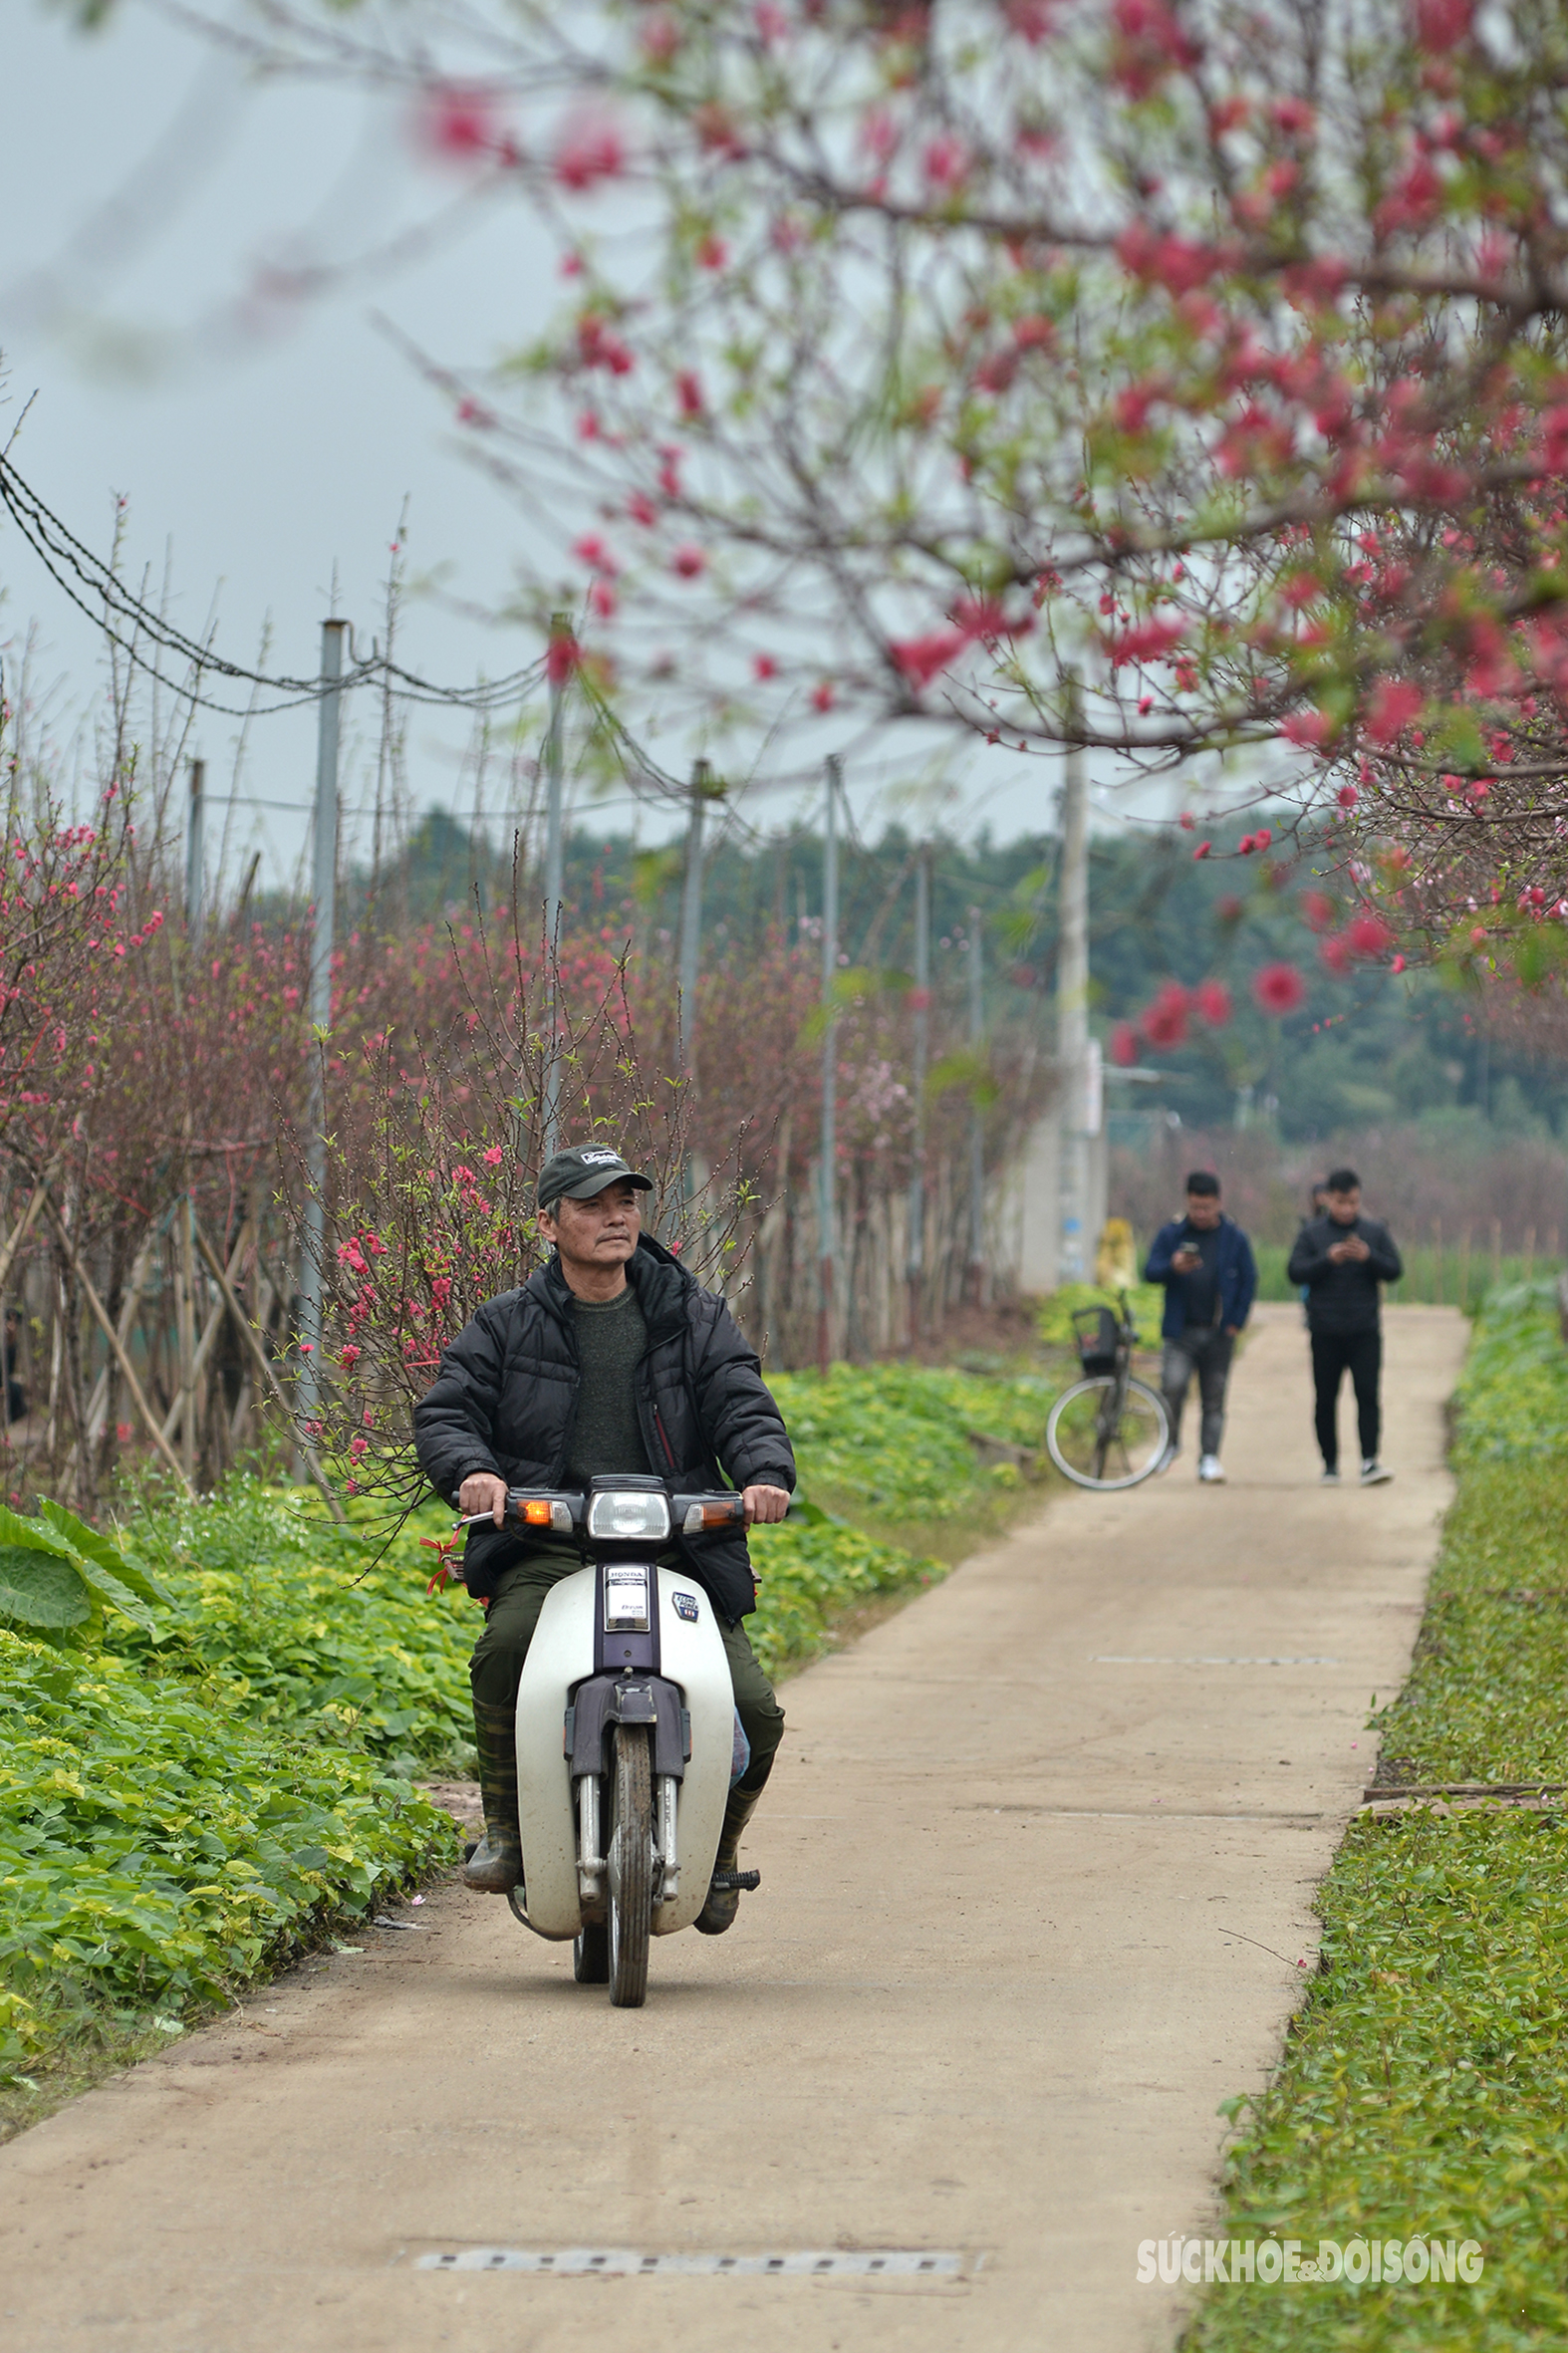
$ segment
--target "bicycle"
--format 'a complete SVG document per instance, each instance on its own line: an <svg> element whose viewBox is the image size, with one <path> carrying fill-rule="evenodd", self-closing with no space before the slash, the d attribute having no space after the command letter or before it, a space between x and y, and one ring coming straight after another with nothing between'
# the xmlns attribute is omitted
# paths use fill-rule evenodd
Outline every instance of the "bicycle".
<svg viewBox="0 0 1568 2353"><path fill-rule="evenodd" d="M1061 1394L1052 1408L1046 1428L1046 1447L1056 1468L1073 1483L1102 1492L1130 1488L1152 1475L1166 1459L1172 1438L1165 1398L1131 1373L1132 1354L1139 1337L1126 1290L1120 1294L1120 1317L1103 1305L1074 1311L1075 1340L1084 1376Z"/></svg>

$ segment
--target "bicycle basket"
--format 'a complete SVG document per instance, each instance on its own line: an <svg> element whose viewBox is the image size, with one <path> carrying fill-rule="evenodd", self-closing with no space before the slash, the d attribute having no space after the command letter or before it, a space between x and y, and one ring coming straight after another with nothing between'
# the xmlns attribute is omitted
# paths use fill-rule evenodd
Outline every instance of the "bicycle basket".
<svg viewBox="0 0 1568 2353"><path fill-rule="evenodd" d="M1110 1309L1104 1306L1074 1311L1075 1337L1083 1373L1087 1376L1107 1375L1115 1370L1120 1339L1120 1329L1117 1319Z"/></svg>

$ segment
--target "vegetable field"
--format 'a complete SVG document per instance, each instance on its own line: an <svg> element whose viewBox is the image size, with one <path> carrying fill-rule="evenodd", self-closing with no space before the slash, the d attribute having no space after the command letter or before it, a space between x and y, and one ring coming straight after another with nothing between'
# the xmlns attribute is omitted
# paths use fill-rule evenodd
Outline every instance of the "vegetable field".
<svg viewBox="0 0 1568 2353"><path fill-rule="evenodd" d="M1410 2353L1435 2344L1468 2353L1562 2344L1568 2336L1568 2133L1563 2120L1568 2061L1562 1985L1568 1972L1568 1815L1560 1800L1462 1807L1421 1803L1354 1822L1318 1900L1325 1931L1319 1971L1271 2092L1243 2113L1226 2183L1228 2235L1297 2234L1310 2255L1319 2239L1474 2236L1485 2249L1485 2272L1474 2285L1431 2285L1419 2301L1386 2287L1333 2284L1279 2297L1255 2288L1211 2290L1187 2341L1191 2352ZM1545 1282L1494 1292L1479 1323L1461 1384L1455 1455L1459 1476L1409 1685L1378 1719L1391 1797L1400 1785L1564 1781L1568 1772L1561 1693L1568 1674L1568 1353L1557 1334L1554 1288Z"/></svg>

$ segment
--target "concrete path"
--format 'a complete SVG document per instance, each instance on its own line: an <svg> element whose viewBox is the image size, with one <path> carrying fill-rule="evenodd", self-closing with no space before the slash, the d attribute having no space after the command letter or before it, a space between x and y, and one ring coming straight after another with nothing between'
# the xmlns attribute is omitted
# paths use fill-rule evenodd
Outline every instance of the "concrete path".
<svg viewBox="0 0 1568 2353"><path fill-rule="evenodd" d="M364 1932L364 1951L301 1969L235 2017L90 2095L0 2153L0 2348L12 2353L577 2353L618 2341L669 2352L1133 2353L1174 2343L1176 2291L1134 2283L1138 2241L1199 2230L1212 2213L1220 2098L1264 2082L1315 1947L1310 1900L1374 1759L1364 1714L1405 1673L1442 1503L1442 1413L1464 1338L1456 1312L1403 1309L1389 1315L1389 1488L1318 1488L1299 1316L1271 1309L1237 1370L1225 1489L1197 1489L1189 1463L1125 1498L1071 1497L861 1642L787 1687L791 1731L750 1852L765 1878L728 1939L656 1945L649 2007L624 2014L570 1979L569 1954L531 1941L495 1901L444 1891L418 1911L423 1933ZM698 2255L920 2247L962 2257L955 2274L583 2277L418 2268L418 2257L483 2246Z"/></svg>

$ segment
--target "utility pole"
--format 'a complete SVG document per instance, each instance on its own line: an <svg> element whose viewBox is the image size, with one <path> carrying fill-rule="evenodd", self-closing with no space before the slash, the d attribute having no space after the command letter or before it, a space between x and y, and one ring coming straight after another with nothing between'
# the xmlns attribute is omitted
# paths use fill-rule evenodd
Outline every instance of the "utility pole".
<svg viewBox="0 0 1568 2353"><path fill-rule="evenodd" d="M978 1086L979 1063L983 1045L983 934L981 910L972 906L968 912L969 932L968 987L969 1042L973 1069L969 1123L969 1287L973 1304L982 1305L984 1257L983 1119Z"/></svg>
<svg viewBox="0 0 1568 2353"><path fill-rule="evenodd" d="M922 1322L922 1290L924 1271L925 1151L925 1099L929 1046L930 940L930 848L925 844L918 854L915 870L915 931L913 1165L909 1197L907 1267L909 1290L909 1336L912 1342L919 1338Z"/></svg>
<svg viewBox="0 0 1568 2353"><path fill-rule="evenodd" d="M696 1078L696 999L700 973L704 822L706 801L717 796L708 761L697 759L692 770L682 893L676 1035L676 1067L691 1087Z"/></svg>
<svg viewBox="0 0 1568 2353"><path fill-rule="evenodd" d="M189 770L189 793L186 838L185 906L187 936L194 938L202 925L204 891L204 761L193 758Z"/></svg>
<svg viewBox="0 0 1568 2353"><path fill-rule="evenodd" d="M549 1056L545 1076L545 1115L542 1155L547 1159L559 1148L560 1048L561 1008L558 961L564 886L563 799L565 689L569 665L564 654L572 635L570 615L558 611L551 616L549 655L547 659L548 719L546 746L547 795L544 923L549 1005Z"/></svg>
<svg viewBox="0 0 1568 2353"><path fill-rule="evenodd" d="M1088 901L1087 794L1082 745L1070 740L1066 754L1061 819L1061 860L1057 993L1057 1056L1059 1076L1060 1211L1059 1280L1087 1280L1091 1236L1086 1231L1089 1198L1088 1076ZM1069 727L1076 730L1080 711L1077 674L1068 672Z"/></svg>
<svg viewBox="0 0 1568 2353"><path fill-rule="evenodd" d="M311 1032L304 1250L300 1276L302 1368L297 1393L300 1412L307 1420L313 1416L320 1398L319 1360L323 1341L322 1272L325 1243L326 1155L324 1074L325 1041L331 1026L332 962L335 928L341 681L346 621L330 618L322 627L321 694L319 700L318 761L313 827L313 907L309 998Z"/></svg>
<svg viewBox="0 0 1568 2353"><path fill-rule="evenodd" d="M837 1235L836 1141L836 1018L834 1008L838 958L838 798L841 787L841 761L830 755L825 764L825 814L823 892L822 991L824 1015L819 1190L819 1370L826 1377L831 1365Z"/></svg>

